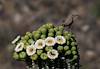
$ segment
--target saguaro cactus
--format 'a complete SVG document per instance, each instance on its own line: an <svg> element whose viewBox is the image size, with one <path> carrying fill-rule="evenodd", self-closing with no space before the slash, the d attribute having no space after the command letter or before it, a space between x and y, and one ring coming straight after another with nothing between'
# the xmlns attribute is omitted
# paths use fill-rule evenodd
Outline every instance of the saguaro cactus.
<svg viewBox="0 0 100 69"><path fill-rule="evenodd" d="M73 24L73 18L71 22L70 20L70 24L65 24L65 23L59 26L55 26L51 23L48 23L42 26L38 29L36 31L30 32L26 32L25 36L19 37L21 36L17 36L17 38L13 41L12 42L15 46L14 52L13 54L13 58L17 60L26 62L27 66L26 65L27 69L79 69L79 55L77 46L77 42L76 42L74 34L70 31L63 29L67 26L71 26L72 22Z"/></svg>

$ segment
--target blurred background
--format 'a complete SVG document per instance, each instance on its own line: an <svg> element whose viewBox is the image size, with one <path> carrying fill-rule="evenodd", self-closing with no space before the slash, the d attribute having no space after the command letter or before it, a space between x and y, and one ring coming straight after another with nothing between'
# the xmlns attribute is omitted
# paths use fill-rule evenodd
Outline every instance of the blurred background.
<svg viewBox="0 0 100 69"><path fill-rule="evenodd" d="M80 47L80 57L81 57L80 61L82 66L80 69L100 69L100 32L100 0L0 0L0 69L25 69L25 63L16 61L12 59L12 48L11 41L18 35L24 35L26 31L31 31L35 30L43 24L49 21L52 22L57 25L60 25L61 21L67 17L69 15L73 13L78 14L80 17L74 21L74 23L72 27L72 30L76 36L76 37L78 44L79 49Z"/></svg>

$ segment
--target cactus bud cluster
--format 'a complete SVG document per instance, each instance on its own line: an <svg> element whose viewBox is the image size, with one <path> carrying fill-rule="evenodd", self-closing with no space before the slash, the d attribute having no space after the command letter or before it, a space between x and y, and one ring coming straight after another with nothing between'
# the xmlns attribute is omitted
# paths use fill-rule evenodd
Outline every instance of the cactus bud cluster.
<svg viewBox="0 0 100 69"><path fill-rule="evenodd" d="M66 31L64 30L64 26L55 26L51 23L48 23L44 25L40 27L40 28L35 31L31 32L26 32L26 34L24 36L20 37L19 36L13 41L12 42L15 46L15 48L13 54L13 58L20 61L25 61L27 63L32 63L29 66L33 67L32 64L33 61L37 66L38 64L39 69L41 69L41 67L45 69L46 69L47 66L50 69L54 68L54 69L58 68L63 69L68 69L68 64L69 62L71 66L69 67L75 66L76 62L78 64L79 57L78 54L77 45L74 34L72 32ZM29 60L31 61L26 61ZM76 66L78 66L77 64Z"/></svg>

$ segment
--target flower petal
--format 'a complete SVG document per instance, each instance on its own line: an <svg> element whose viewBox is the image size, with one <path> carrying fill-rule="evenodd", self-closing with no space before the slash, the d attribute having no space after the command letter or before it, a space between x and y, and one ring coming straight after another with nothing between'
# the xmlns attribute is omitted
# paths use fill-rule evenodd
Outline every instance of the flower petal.
<svg viewBox="0 0 100 69"><path fill-rule="evenodd" d="M24 45L25 44L21 42L19 43L18 43L15 49L15 52L18 52L23 50Z"/></svg>
<svg viewBox="0 0 100 69"><path fill-rule="evenodd" d="M27 46L26 51L27 55L30 56L36 53L36 48L33 46Z"/></svg>
<svg viewBox="0 0 100 69"><path fill-rule="evenodd" d="M55 44L56 43L54 38L52 37L47 37L45 40L46 45L49 46L54 46Z"/></svg>
<svg viewBox="0 0 100 69"><path fill-rule="evenodd" d="M53 49L47 52L47 54L48 58L53 59L59 58L58 57L59 54L57 50Z"/></svg>
<svg viewBox="0 0 100 69"><path fill-rule="evenodd" d="M56 43L61 44L62 44L66 43L66 39L62 36L57 36L55 37Z"/></svg>
<svg viewBox="0 0 100 69"><path fill-rule="evenodd" d="M20 36L17 36L12 42L12 44L15 44L20 38Z"/></svg>
<svg viewBox="0 0 100 69"><path fill-rule="evenodd" d="M43 49L45 46L45 41L42 39L40 39L36 41L35 46L37 49Z"/></svg>

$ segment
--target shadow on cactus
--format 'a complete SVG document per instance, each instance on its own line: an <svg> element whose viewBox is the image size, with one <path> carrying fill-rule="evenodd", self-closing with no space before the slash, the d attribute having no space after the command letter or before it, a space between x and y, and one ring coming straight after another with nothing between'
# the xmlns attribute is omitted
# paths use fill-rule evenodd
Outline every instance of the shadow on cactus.
<svg viewBox="0 0 100 69"><path fill-rule="evenodd" d="M16 39L12 41L12 43L15 47L14 51L13 52L13 58L19 61L23 61L27 63L26 64L27 69L79 69L79 56L78 52L77 43L75 39L75 37L73 33L69 31L64 30L65 26L63 25L59 26L55 26L51 23L48 23L44 25L39 28L35 31L31 32L26 32L25 36L17 36L17 38Z"/></svg>

